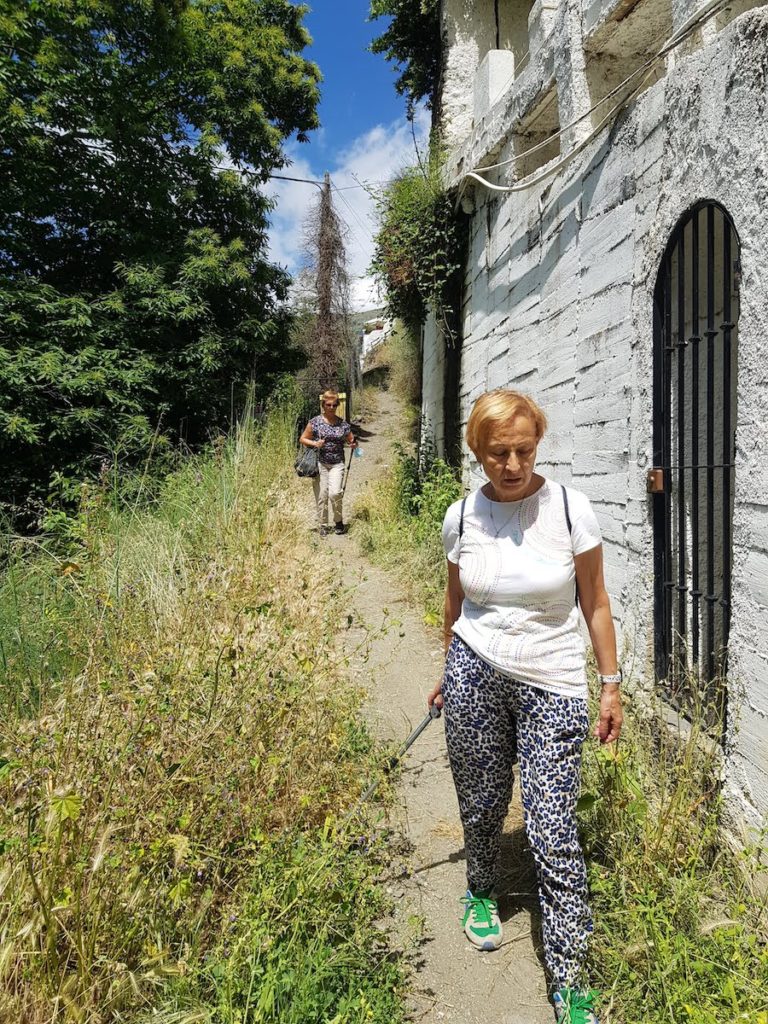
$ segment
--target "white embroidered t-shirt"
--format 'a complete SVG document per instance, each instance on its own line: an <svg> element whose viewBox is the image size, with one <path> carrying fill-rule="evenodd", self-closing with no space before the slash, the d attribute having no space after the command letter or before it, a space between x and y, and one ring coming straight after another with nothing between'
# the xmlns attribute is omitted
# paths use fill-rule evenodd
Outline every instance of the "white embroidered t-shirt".
<svg viewBox="0 0 768 1024"><path fill-rule="evenodd" d="M567 487L568 507L572 528L569 534L561 485L547 479L535 493L517 502L492 502L479 489L466 496L462 534L460 538L461 501L454 502L446 511L442 534L447 559L458 566L464 597L460 618L453 624L453 632L487 663L515 679L561 695L584 698L587 694L585 651L575 599L575 567L573 557L602 543L599 525L586 495Z"/></svg>

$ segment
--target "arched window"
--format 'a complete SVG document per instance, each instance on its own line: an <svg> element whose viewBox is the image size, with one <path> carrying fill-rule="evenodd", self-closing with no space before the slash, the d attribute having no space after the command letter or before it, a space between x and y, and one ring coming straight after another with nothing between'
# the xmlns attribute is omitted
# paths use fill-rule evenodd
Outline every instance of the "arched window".
<svg viewBox="0 0 768 1024"><path fill-rule="evenodd" d="M738 237L729 215L718 203L701 202L688 212L675 227L661 263L654 293L653 444L656 472L648 484L653 493L655 577L655 657L657 678L673 702L693 696L702 702L710 723L723 722L726 708L725 680L731 608L731 583L740 261Z"/></svg>

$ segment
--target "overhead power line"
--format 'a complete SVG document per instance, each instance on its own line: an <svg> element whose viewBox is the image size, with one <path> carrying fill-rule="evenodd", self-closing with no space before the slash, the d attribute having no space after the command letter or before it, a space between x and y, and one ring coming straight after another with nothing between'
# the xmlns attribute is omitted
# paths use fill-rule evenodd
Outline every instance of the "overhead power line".
<svg viewBox="0 0 768 1024"><path fill-rule="evenodd" d="M316 186L322 189L324 186L324 182L312 179L308 179L288 176L274 174L270 174L268 177L272 180L279 180L311 184Z"/></svg>
<svg viewBox="0 0 768 1024"><path fill-rule="evenodd" d="M353 185L339 187L334 184L331 185L334 191L339 192L356 189L366 189L371 185L384 185L391 184L394 179L383 180L367 183L360 183ZM271 179L290 181L315 185L321 188L324 187L324 181L275 174L271 174L267 176Z"/></svg>
<svg viewBox="0 0 768 1024"><path fill-rule="evenodd" d="M344 204L358 223L366 235L372 238L374 237L369 225L365 224L357 212L346 199L338 188L332 186L334 192L339 193L339 197ZM360 240L356 232L350 222L349 226L353 236L364 254L366 250L366 247Z"/></svg>
<svg viewBox="0 0 768 1024"><path fill-rule="evenodd" d="M270 173L266 177L271 180L280 180L293 182L310 184L322 188L324 187L324 180L313 179ZM372 186L377 185L383 186L393 183L394 179L380 180L364 183L358 183L354 185L342 186L337 186L332 183L332 187L335 191L340 192L357 189L368 189ZM216 164L214 169L225 171L233 171L243 174L256 174L256 172L246 167L242 168L234 165L222 165Z"/></svg>

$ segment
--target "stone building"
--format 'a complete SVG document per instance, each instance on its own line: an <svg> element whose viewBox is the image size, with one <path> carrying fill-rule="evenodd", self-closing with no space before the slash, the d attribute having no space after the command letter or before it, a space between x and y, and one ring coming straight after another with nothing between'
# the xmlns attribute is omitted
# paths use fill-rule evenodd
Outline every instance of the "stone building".
<svg viewBox="0 0 768 1024"><path fill-rule="evenodd" d="M447 177L468 220L469 238L457 338L451 345L430 320L423 337L424 419L440 448L458 441L475 397L493 387L512 386L532 394L547 411L551 427L539 451L541 471L590 495L604 533L606 576L628 668L640 684L657 680L672 704L688 672L697 672L705 695L725 710L726 789L734 816L758 826L768 812L768 117L768 8L756 3L685 0L442 0L443 70L439 110L448 153ZM480 482L466 446L463 455L467 483Z"/></svg>

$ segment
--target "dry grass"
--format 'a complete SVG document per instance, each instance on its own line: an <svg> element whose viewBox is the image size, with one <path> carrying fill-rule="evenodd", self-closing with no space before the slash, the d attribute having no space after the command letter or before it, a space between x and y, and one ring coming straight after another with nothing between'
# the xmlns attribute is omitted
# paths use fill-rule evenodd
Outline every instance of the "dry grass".
<svg viewBox="0 0 768 1024"><path fill-rule="evenodd" d="M6 679L3 693L0 775L2 863L0 878L0 1021L31 1024L136 1020L166 1002L167 992L181 985L193 993L178 1019L209 1019L204 998L218 999L218 973L194 981L206 956L228 957L223 942L245 905L254 906L250 887L258 863L266 872L265 851L294 849L287 837L324 835L357 794L369 762L369 742L354 718L360 696L344 684L321 600L329 568L313 547L304 525L306 495L294 485L292 412L274 412L258 434L248 426L208 458L193 460L168 481L154 504L126 509L105 489L90 494L78 524L79 544L66 557L13 540L0 594ZM344 875L336 846L323 850L311 873ZM236 998L215 1020L239 1021ZM308 840L307 864L317 854Z"/></svg>
<svg viewBox="0 0 768 1024"><path fill-rule="evenodd" d="M438 625L442 620L442 610L446 579L446 565L441 536L442 521L447 507L461 495L461 488L453 470L440 460L434 460L429 468L419 476L415 457L396 442L393 447L393 466L358 498L354 509L360 521L357 534L360 545L364 552L387 569L415 602L425 608L424 618L427 625Z"/></svg>
<svg viewBox="0 0 768 1024"><path fill-rule="evenodd" d="M364 424L371 421L378 414L381 393L380 389L366 384L357 394L355 400L356 404L355 415L355 421Z"/></svg>

